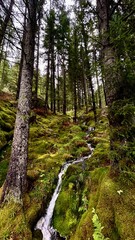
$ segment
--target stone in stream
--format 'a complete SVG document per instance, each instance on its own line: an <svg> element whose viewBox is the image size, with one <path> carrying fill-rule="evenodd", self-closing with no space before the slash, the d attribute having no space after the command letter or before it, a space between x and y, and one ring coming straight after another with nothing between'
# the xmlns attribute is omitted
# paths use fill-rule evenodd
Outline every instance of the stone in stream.
<svg viewBox="0 0 135 240"><path fill-rule="evenodd" d="M33 240L42 240L43 239L43 235L40 229L36 229L35 231L34 229L33 236Z"/></svg>
<svg viewBox="0 0 135 240"><path fill-rule="evenodd" d="M59 233L55 231L51 238L51 240L65 240L65 238L60 236L60 234Z"/></svg>

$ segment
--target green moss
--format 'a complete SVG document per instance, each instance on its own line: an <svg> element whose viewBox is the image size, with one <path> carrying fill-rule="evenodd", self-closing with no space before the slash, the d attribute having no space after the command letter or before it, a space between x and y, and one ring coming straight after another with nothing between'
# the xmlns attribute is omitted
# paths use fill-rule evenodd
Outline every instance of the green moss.
<svg viewBox="0 0 135 240"><path fill-rule="evenodd" d="M0 149L2 149L4 145L6 145L7 142L6 137L6 132L1 130L0 133Z"/></svg>
<svg viewBox="0 0 135 240"><path fill-rule="evenodd" d="M14 127L15 117L15 111L13 109L10 105L11 104L3 101L1 101L0 106L0 149L2 149L12 137L13 133L12 131Z"/></svg>
<svg viewBox="0 0 135 240"><path fill-rule="evenodd" d="M110 162L109 156L109 135L108 122L106 117L107 109L103 109L98 115L98 122L95 131L91 132L87 138L95 147L93 155L85 162L85 166L81 163L69 167L63 179L62 189L57 201L53 220L55 228L64 236L71 240L81 240L92 239L93 230L92 215L92 208L95 208L102 226L104 226L103 233L105 237L109 237L112 240L124 239L125 240L133 240L135 235L134 224L135 215L134 212L135 198L134 187L135 179L134 172L123 171L117 179L112 179L107 166ZM19 206L6 205L0 209L0 239L7 239L12 236L17 239L24 239L31 240L32 236L31 230L39 217L44 213L50 199L57 183L57 179L58 173L63 163L71 159L79 157L83 155L88 154L89 150L87 147L84 130L86 130L86 126L91 125L93 120L93 113L89 112L84 118L80 116L81 126L74 124L68 116L64 117L55 115L43 116L36 116L36 122L30 125L30 130L28 172L28 187L29 191L24 195L23 209ZM2 155L0 165L1 169L0 173L2 185L6 174L8 164L9 156ZM119 151L123 151L123 159L120 160L121 170L124 159L125 151L128 152L127 149L120 149L119 140L115 146ZM7 133L3 130L0 135L2 143L7 141ZM130 151L129 158L132 159L133 155L133 143L128 145ZM85 119L85 127L82 126ZM33 239L37 239L34 235ZM9 115L4 111L6 115Z"/></svg>
<svg viewBox="0 0 135 240"><path fill-rule="evenodd" d="M106 165L109 165L110 164L109 155L110 150L110 146L108 142L100 142L102 143L98 143L95 148L94 151L94 152L90 160L91 161L91 165L93 165L93 167L98 167Z"/></svg>
<svg viewBox="0 0 135 240"><path fill-rule="evenodd" d="M107 168L98 168L93 171L89 173L84 182L85 182L84 191L85 195L87 198L88 203L87 208L82 215L76 229L75 233L73 233L70 237L70 239L75 240L84 239L88 238L93 239L92 235L93 233L92 213L92 208L97 206L95 205L97 205L100 192L100 187L102 180L106 174L107 174L108 170Z"/></svg>
<svg viewBox="0 0 135 240"><path fill-rule="evenodd" d="M9 161L11 149L11 147L10 142L0 153L0 187L1 187L5 179L7 172Z"/></svg>
<svg viewBox="0 0 135 240"><path fill-rule="evenodd" d="M56 152L57 148L56 144L53 143L45 140L44 138L39 138L41 139L32 142L29 149L29 152L33 151L34 148L34 150L37 154L41 154L40 155L45 153Z"/></svg>
<svg viewBox="0 0 135 240"><path fill-rule="evenodd" d="M0 163L0 187L1 187L6 177L8 165L9 162L5 160L2 160Z"/></svg>
<svg viewBox="0 0 135 240"><path fill-rule="evenodd" d="M30 139L29 143L30 145L29 149L28 176L29 186L30 192L24 196L24 212L26 216L26 225L32 227L40 212L41 215L41 207L44 198L44 209L45 209L53 191L56 185L57 176L61 166L65 161L70 159L74 157L78 157L89 152L84 138L85 134L80 126L71 123L69 117L55 116L51 116L45 117L41 117L37 116L35 124L31 124L30 131ZM65 215L63 233L64 234L68 235L75 227L82 213L79 209L81 206L85 208L84 198L88 196L88 192L83 190L84 186L84 182L87 174L82 174L82 164L78 164L78 166L71 166L69 171L67 171L68 180L69 181L65 180L63 194L69 193L66 204L69 203L69 210L63 214ZM19 234L23 233L23 230L21 229ZM57 224L61 223L56 221L56 225ZM89 180L86 180L87 184L88 184ZM5 168L5 174L6 172L6 166ZM11 231L9 228L9 234ZM63 205L65 209L65 205L63 204ZM59 214L59 207L58 212ZM4 180L4 174L3 177Z"/></svg>
<svg viewBox="0 0 135 240"><path fill-rule="evenodd" d="M64 191L62 191L57 202L54 214L54 221L53 219L54 226L61 234L63 236L67 236L72 230L76 224L77 222L77 209L78 203L76 193L71 190L74 188L74 184L73 183L69 183L68 188Z"/></svg>
<svg viewBox="0 0 135 240"><path fill-rule="evenodd" d="M119 235L121 239L134 239L135 233L134 229L132 228L134 219L135 219L135 215L133 210L135 201L134 190L134 186L130 186L124 185L119 180L116 182L109 178L105 178L102 184L100 192L100 196L97 208L99 215L100 213L100 218L102 222L105 227L103 231L106 235L112 239L119 239ZM117 236L116 238L116 234L117 232Z"/></svg>
<svg viewBox="0 0 135 240"><path fill-rule="evenodd" d="M74 125L72 126L70 131L73 133L77 133L81 131L81 130L80 126L76 125Z"/></svg>
<svg viewBox="0 0 135 240"><path fill-rule="evenodd" d="M97 205L99 194L99 187L106 172L108 172L108 168L99 168L92 172L89 172L94 161L100 166L104 165L105 162L108 157L109 144L108 131L108 124L103 122L107 120L105 115L104 120L98 125L98 129L94 132L90 134L90 142L94 135L98 139L95 145L96 145L92 158L86 161L85 166L85 171L83 164L74 165L70 166L67 171L66 175L63 181L62 189L57 201L56 206L54 217L54 226L60 233L62 235L70 236L72 240L84 239L89 238L93 231L92 218L92 207ZM79 128L75 126L76 131L80 133L75 136L66 144L65 148L69 150L73 153L75 152L77 156L82 155L88 154L88 150L86 146L86 141L82 139ZM76 227L76 234L73 233ZM90 202L88 201L90 197Z"/></svg>
<svg viewBox="0 0 135 240"><path fill-rule="evenodd" d="M111 129L110 139L111 137L111 153L110 158L112 162L116 162L117 160L117 168L119 168L119 170L132 170L132 167L134 167L135 155L134 153L135 151L133 143L135 139L135 125L134 121L135 115L135 107L134 103L132 99L126 100L128 99L124 99L124 100L117 101L113 103L109 110L110 126L111 126L110 131Z"/></svg>
<svg viewBox="0 0 135 240"><path fill-rule="evenodd" d="M133 209L134 207L135 201L134 184L128 185L123 184L123 180L127 177L120 176L116 181L111 179L108 174L108 170L104 168L100 168L91 172L91 189L89 197L89 206L87 211L83 214L81 219L78 225L75 233L71 235L70 240L84 239L89 238L87 239L92 239L93 229L93 225L91 221L92 217L91 213L92 209L92 206L95 207L101 223L104 227L102 231L105 237L109 237L109 239L114 240L122 239L127 240L131 239L133 240L135 235L134 224L135 214ZM135 176L132 176L131 181L132 183ZM129 181L128 176L127 179Z"/></svg>
<svg viewBox="0 0 135 240"><path fill-rule="evenodd" d="M25 219L25 216L23 212L22 206L12 203L8 204L5 204L3 208L0 209L0 239L9 239L13 238L17 239L21 239L21 237L22 235L24 240L28 239L32 239L31 231L30 230Z"/></svg>
<svg viewBox="0 0 135 240"><path fill-rule="evenodd" d="M72 154L72 156L77 157L81 156L88 153L89 151L88 147L87 146L86 141L82 139L84 135L82 132L81 135L79 135L72 137L72 139L65 144L64 149L70 153L68 154Z"/></svg>

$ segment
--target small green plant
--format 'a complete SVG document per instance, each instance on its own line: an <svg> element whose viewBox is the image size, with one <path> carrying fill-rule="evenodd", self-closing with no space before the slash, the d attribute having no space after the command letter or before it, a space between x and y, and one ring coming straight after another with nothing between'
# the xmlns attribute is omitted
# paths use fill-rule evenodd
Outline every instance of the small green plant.
<svg viewBox="0 0 135 240"><path fill-rule="evenodd" d="M109 240L109 238L105 238L103 234L102 233L102 229L104 228L101 224L99 220L98 216L95 210L95 208L93 208L92 211L93 215L92 220L94 227L93 239L96 240Z"/></svg>
<svg viewBox="0 0 135 240"><path fill-rule="evenodd" d="M82 196L82 205L80 206L78 211L81 212L83 212L87 211L88 207L88 204L89 202L85 193L85 191Z"/></svg>

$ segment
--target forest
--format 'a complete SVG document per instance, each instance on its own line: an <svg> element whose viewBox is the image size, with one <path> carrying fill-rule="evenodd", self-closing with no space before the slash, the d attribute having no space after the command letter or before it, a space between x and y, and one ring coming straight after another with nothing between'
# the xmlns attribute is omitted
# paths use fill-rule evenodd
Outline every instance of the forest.
<svg viewBox="0 0 135 240"><path fill-rule="evenodd" d="M58 240L62 239L73 240L135 240L135 55L135 0L129 0L45 0L0 0L0 240Z"/></svg>

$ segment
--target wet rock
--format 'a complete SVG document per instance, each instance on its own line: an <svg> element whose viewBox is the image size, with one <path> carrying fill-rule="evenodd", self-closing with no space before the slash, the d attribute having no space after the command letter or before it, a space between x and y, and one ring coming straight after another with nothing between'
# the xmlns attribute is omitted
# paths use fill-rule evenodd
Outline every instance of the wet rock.
<svg viewBox="0 0 135 240"><path fill-rule="evenodd" d="M42 240L43 239L43 235L41 231L39 230L41 229L36 229L35 231L34 229L33 236L33 240Z"/></svg>
<svg viewBox="0 0 135 240"><path fill-rule="evenodd" d="M65 240L67 238L61 237L59 233L55 231L51 239L52 240Z"/></svg>

